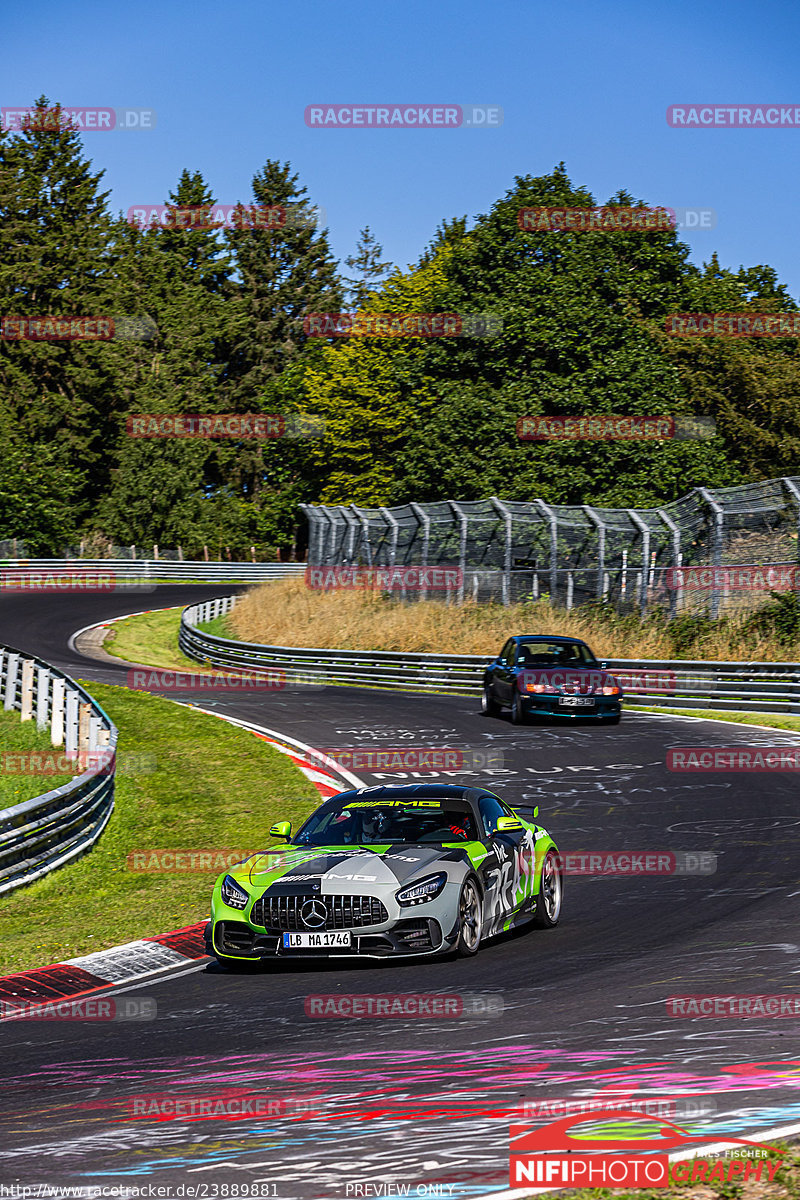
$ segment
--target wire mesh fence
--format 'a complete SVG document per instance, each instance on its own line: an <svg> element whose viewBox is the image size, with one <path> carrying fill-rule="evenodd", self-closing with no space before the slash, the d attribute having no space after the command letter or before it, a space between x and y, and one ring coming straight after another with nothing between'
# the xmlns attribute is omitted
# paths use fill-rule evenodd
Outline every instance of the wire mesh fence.
<svg viewBox="0 0 800 1200"><path fill-rule="evenodd" d="M799 590L798 533L800 526L800 477L785 477L726 489L696 488L685 497L655 509L613 509L590 506L557 506L540 501L502 501L496 497L478 501L443 501L386 508L350 506L301 505L309 524L309 566L379 568L380 585L408 599L427 595L425 585L411 589L401 567L453 566L446 597L452 600L492 601L504 604L539 598L568 609L589 602L605 602L621 610L663 608L673 616L684 611L705 612L714 617L729 611L753 611L774 593Z"/></svg>

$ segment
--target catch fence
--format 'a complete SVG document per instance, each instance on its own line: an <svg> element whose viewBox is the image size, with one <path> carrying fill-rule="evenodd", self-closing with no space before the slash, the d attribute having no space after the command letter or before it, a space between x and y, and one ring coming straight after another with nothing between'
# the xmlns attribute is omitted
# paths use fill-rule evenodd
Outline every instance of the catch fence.
<svg viewBox="0 0 800 1200"><path fill-rule="evenodd" d="M683 611L707 612L714 618L724 611L751 611L769 598L770 591L798 591L800 580L798 531L800 527L800 477L786 477L723 489L696 488L683 498L653 509L550 505L543 500L511 501L494 497L478 501L448 501L378 508L338 505L301 505L309 524L309 565L379 567L450 565L459 568L458 582L446 598L503 603L542 599L568 609L587 602L604 602L620 610L662 608L673 616ZM388 586L399 595L411 598L398 571L398 582Z"/></svg>

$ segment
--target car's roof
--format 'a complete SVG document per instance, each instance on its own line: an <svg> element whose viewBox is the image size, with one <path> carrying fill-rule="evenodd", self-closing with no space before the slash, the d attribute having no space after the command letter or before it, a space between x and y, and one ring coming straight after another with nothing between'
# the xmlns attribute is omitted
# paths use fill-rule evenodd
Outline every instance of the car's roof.
<svg viewBox="0 0 800 1200"><path fill-rule="evenodd" d="M516 635L512 640L522 643L541 642L554 642L568 644L586 644L583 640L572 637L557 635Z"/></svg>
<svg viewBox="0 0 800 1200"><path fill-rule="evenodd" d="M380 785L358 789L349 790L329 798L338 802L344 798L351 799L359 797L380 803L381 800L410 798L419 799L460 799L470 802L474 802L484 795L495 795L486 789L450 784L420 784Z"/></svg>

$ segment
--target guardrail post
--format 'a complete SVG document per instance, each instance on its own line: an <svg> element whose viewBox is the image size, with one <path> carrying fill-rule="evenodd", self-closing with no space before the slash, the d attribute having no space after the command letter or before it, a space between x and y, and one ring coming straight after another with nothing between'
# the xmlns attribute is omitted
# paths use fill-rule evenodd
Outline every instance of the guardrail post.
<svg viewBox="0 0 800 1200"><path fill-rule="evenodd" d="M65 694L66 684L64 679L54 678L52 682L51 727L51 742L54 747L58 747L64 745L65 727Z"/></svg>
<svg viewBox="0 0 800 1200"><path fill-rule="evenodd" d="M16 695L16 688L18 676L20 657L19 653L14 652L10 652L7 659L6 670L4 674L5 681L4 698L4 710L9 711L15 707Z"/></svg>
<svg viewBox="0 0 800 1200"><path fill-rule="evenodd" d="M91 748L90 741L90 730L91 704L87 702L82 702L78 704L78 735L77 733L78 752L80 756L86 756Z"/></svg>
<svg viewBox="0 0 800 1200"><path fill-rule="evenodd" d="M24 659L22 663L20 713L22 722L32 720L33 706L34 662L30 659Z"/></svg>
<svg viewBox="0 0 800 1200"><path fill-rule="evenodd" d="M65 695L65 752L67 756L73 756L78 752L79 708L79 702L78 693L69 687Z"/></svg>
<svg viewBox="0 0 800 1200"><path fill-rule="evenodd" d="M37 688L36 721L38 730L44 730L47 726L49 711L50 687L50 669L40 664L37 671Z"/></svg>

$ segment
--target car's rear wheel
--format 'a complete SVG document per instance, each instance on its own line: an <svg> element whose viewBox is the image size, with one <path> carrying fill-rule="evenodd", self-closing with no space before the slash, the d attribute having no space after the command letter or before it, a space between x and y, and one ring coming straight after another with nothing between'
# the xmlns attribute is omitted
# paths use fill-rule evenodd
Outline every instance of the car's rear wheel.
<svg viewBox="0 0 800 1200"><path fill-rule="evenodd" d="M483 900L475 877L468 877L463 883L459 899L458 922L459 931L456 946L457 954L461 956L471 956L477 953L481 939L483 916Z"/></svg>
<svg viewBox="0 0 800 1200"><path fill-rule="evenodd" d="M511 709L511 722L516 725L520 725L526 722L526 715L523 708L521 694L517 691L515 691L512 698Z"/></svg>
<svg viewBox="0 0 800 1200"><path fill-rule="evenodd" d="M543 861L534 922L539 928L551 928L558 924L560 916L563 893L563 879L559 866L557 852L551 848L547 852Z"/></svg>
<svg viewBox="0 0 800 1200"><path fill-rule="evenodd" d="M484 685L481 701L481 711L486 716L493 717L498 715L500 711L500 706L494 698L492 694L490 685Z"/></svg>
<svg viewBox="0 0 800 1200"><path fill-rule="evenodd" d="M606 719L605 723L611 725L619 725L622 715L618 714L614 716Z"/></svg>

